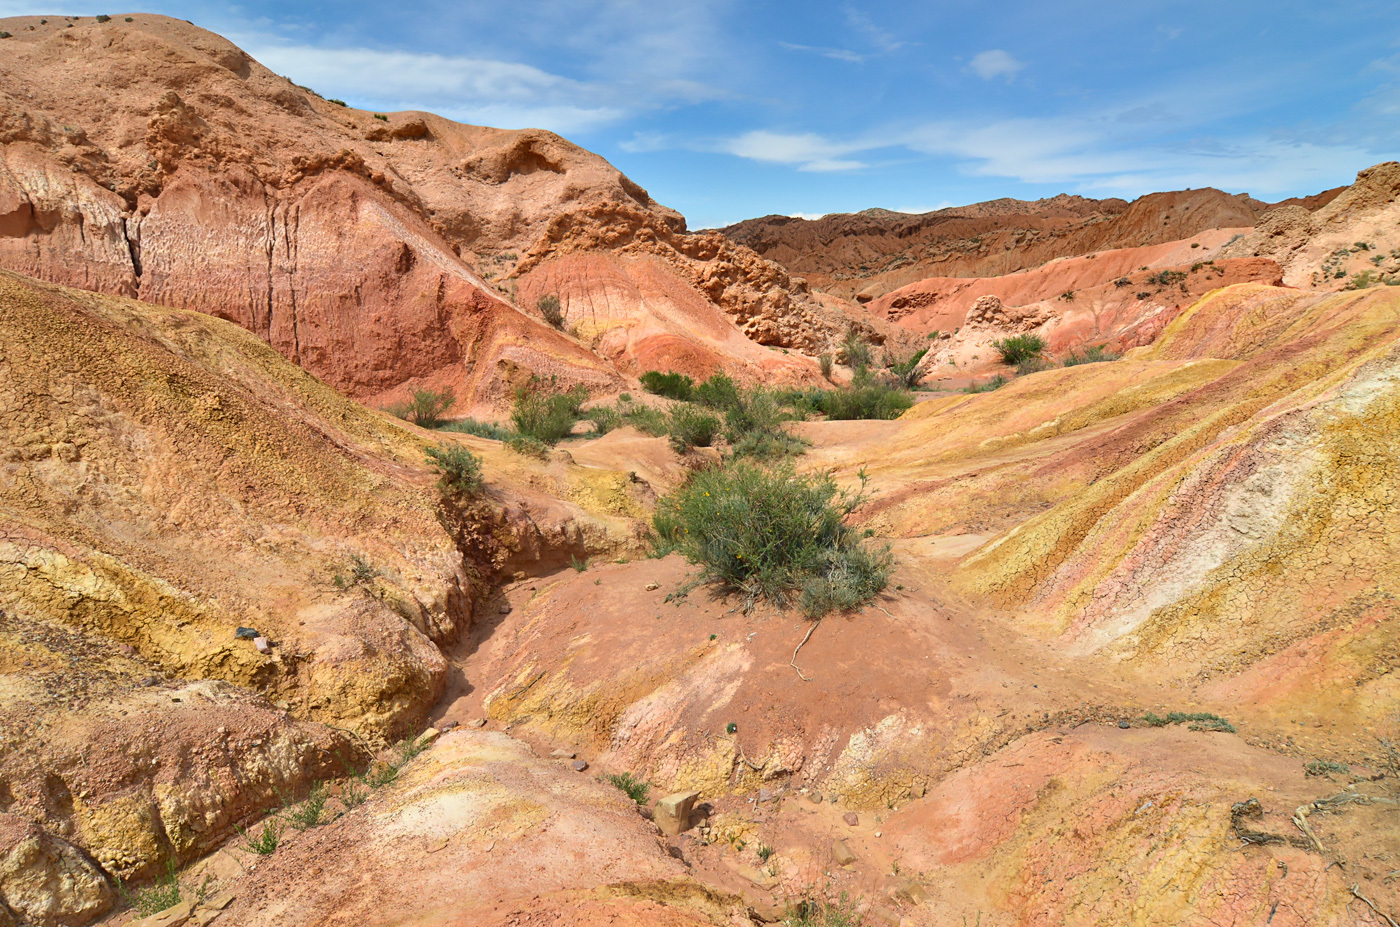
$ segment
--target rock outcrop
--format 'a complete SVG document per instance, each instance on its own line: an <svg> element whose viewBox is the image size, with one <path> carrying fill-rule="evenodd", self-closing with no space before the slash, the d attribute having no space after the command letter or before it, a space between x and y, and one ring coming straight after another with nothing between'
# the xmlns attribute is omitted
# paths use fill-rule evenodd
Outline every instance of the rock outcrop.
<svg viewBox="0 0 1400 927"><path fill-rule="evenodd" d="M208 313L237 322L331 386L376 405L423 386L450 388L476 405L500 404L530 373L607 392L622 383L612 366L577 340L544 324L530 305L516 308L516 278L560 255L646 252L661 257L665 271L707 305L713 320L763 344L810 351L845 332L778 267L716 235L687 236L683 219L600 158L542 130L507 131L463 125L426 113L372 114L337 105L272 73L229 42L182 21L145 14L103 22L16 17L0 23L12 34L0 77L0 266L51 281Z"/></svg>

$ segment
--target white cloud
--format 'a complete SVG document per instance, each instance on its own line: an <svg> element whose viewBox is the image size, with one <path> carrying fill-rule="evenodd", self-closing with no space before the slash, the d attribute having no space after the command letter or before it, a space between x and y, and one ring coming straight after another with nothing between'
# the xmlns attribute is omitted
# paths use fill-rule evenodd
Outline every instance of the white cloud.
<svg viewBox="0 0 1400 927"><path fill-rule="evenodd" d="M762 162L795 165L801 170L822 172L852 170L864 167L864 163L843 157L862 148L860 143L837 144L814 133L789 134L761 131L753 131L721 143L718 150L741 157Z"/></svg>
<svg viewBox="0 0 1400 927"><path fill-rule="evenodd" d="M981 52L974 56L969 63L970 71L987 81L1003 76L1009 84L1025 66L1005 50L994 49Z"/></svg>
<svg viewBox="0 0 1400 927"><path fill-rule="evenodd" d="M785 42L779 42L780 47L794 51L808 52L836 60L852 63L860 63L866 60L867 56L847 49L803 45Z"/></svg>
<svg viewBox="0 0 1400 927"><path fill-rule="evenodd" d="M817 220L824 217L828 213L811 213L796 212L788 214L790 218L796 218L811 221Z"/></svg>

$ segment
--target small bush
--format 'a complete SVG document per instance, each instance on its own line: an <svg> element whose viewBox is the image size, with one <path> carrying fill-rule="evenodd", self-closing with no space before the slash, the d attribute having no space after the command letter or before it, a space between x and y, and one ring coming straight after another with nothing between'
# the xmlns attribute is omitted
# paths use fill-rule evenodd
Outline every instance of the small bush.
<svg viewBox="0 0 1400 927"><path fill-rule="evenodd" d="M692 395L693 400L709 408L722 411L732 409L740 405L742 401L742 391L736 382L722 371L713 375L694 388Z"/></svg>
<svg viewBox="0 0 1400 927"><path fill-rule="evenodd" d="M108 23L111 19L111 15L100 14L95 17L96 22L101 23Z"/></svg>
<svg viewBox="0 0 1400 927"><path fill-rule="evenodd" d="M1013 366L1018 365L1025 361L1038 357L1044 352L1046 345L1044 339L1037 335L1030 333L1011 336L995 341L993 345L1000 355L1003 363Z"/></svg>
<svg viewBox="0 0 1400 927"><path fill-rule="evenodd" d="M871 347L857 329L850 328L841 344L842 354L847 366L858 372L869 368L873 360L873 352Z"/></svg>
<svg viewBox="0 0 1400 927"><path fill-rule="evenodd" d="M845 524L844 518L865 501L864 493L840 491L830 474L796 474L789 464L767 467L737 459L720 468L702 471L658 504L654 523L661 545L676 550L701 567L701 577L741 596L747 609L761 599L785 608L800 603L809 617L818 617L835 607L853 608L883 590L893 563L888 547L868 552L861 545L859 532Z"/></svg>
<svg viewBox="0 0 1400 927"><path fill-rule="evenodd" d="M429 447L426 452L428 462L439 474L437 485L442 494L465 497L476 495L483 488L482 459L461 445L452 444L445 447Z"/></svg>
<svg viewBox="0 0 1400 927"><path fill-rule="evenodd" d="M567 436L580 417L581 405L588 399L586 389L580 385L563 392L551 392L542 381L533 377L529 385L517 391L511 417L517 436L550 446Z"/></svg>
<svg viewBox="0 0 1400 927"><path fill-rule="evenodd" d="M791 913L784 921L784 927L862 927L865 923L858 901L849 899L847 893L842 892L837 903L818 899L806 899L796 904Z"/></svg>
<svg viewBox="0 0 1400 927"><path fill-rule="evenodd" d="M667 434L669 426L669 418L665 411L654 407L637 404L630 407L623 413L623 417L626 422L645 434L655 437L663 436Z"/></svg>
<svg viewBox="0 0 1400 927"><path fill-rule="evenodd" d="M641 375L639 379L644 389L650 393L677 400L688 401L692 398L694 383L690 377L683 374L673 372L647 371Z"/></svg>
<svg viewBox="0 0 1400 927"><path fill-rule="evenodd" d="M1124 288L1131 286L1132 282L1127 276L1123 276L1114 280L1115 287Z"/></svg>
<svg viewBox="0 0 1400 927"><path fill-rule="evenodd" d="M774 853L774 851L772 847L766 844L760 844L755 851L760 860L766 863Z"/></svg>
<svg viewBox="0 0 1400 927"><path fill-rule="evenodd" d="M350 810L364 803L369 796L369 791L362 780L358 778L349 778L342 783L339 799L346 810Z"/></svg>
<svg viewBox="0 0 1400 927"><path fill-rule="evenodd" d="M1306 763L1304 767L1305 773L1308 777L1315 777L1328 776L1332 774L1348 774L1350 770L1347 764L1323 760L1314 760Z"/></svg>
<svg viewBox="0 0 1400 927"><path fill-rule="evenodd" d="M1058 296L1061 301L1072 302L1076 299L1075 291L1071 289L1068 289Z"/></svg>
<svg viewBox="0 0 1400 927"><path fill-rule="evenodd" d="M301 804L286 810L286 815L294 827L303 830L318 826L322 823L328 796L324 783L319 782L313 785L308 796Z"/></svg>
<svg viewBox="0 0 1400 927"><path fill-rule="evenodd" d="M569 560L569 564L571 568L580 573L586 572L589 567L589 560L586 558L580 561L575 555L571 554Z"/></svg>
<svg viewBox="0 0 1400 927"><path fill-rule="evenodd" d="M811 444L803 438L782 431L778 432L752 432L744 435L731 444L731 456L736 457L746 457L763 460L767 460L790 456L801 456Z"/></svg>
<svg viewBox="0 0 1400 927"><path fill-rule="evenodd" d="M625 773L606 775L604 779L626 794L635 802L639 804L645 804L648 798L650 787L648 783L636 778L629 771Z"/></svg>
<svg viewBox="0 0 1400 927"><path fill-rule="evenodd" d="M1042 357L1036 356L1022 361L1016 365L1016 372L1018 376L1023 376L1043 371L1052 368L1054 364Z"/></svg>
<svg viewBox="0 0 1400 927"><path fill-rule="evenodd" d="M1070 367L1079 365L1115 361L1119 359L1121 355L1107 350L1106 345L1093 345L1085 348L1082 354L1071 351L1062 361L1062 367Z"/></svg>
<svg viewBox="0 0 1400 927"><path fill-rule="evenodd" d="M543 459L547 459L549 455L549 445L536 439L518 434L513 433L505 442L507 448L522 455Z"/></svg>
<svg viewBox="0 0 1400 927"><path fill-rule="evenodd" d="M707 447L712 445L721 432L720 418L690 403L681 403L672 408L670 412L667 431L672 448L679 453L683 453L695 447Z"/></svg>
<svg viewBox="0 0 1400 927"><path fill-rule="evenodd" d="M1187 276L1186 272L1167 270L1163 270L1156 274L1148 276L1146 280L1147 283L1161 287L1165 287L1180 283L1186 280Z"/></svg>
<svg viewBox="0 0 1400 927"><path fill-rule="evenodd" d="M547 323L556 329L563 330L565 318L558 295L549 294L539 297L536 306Z"/></svg>
<svg viewBox="0 0 1400 927"><path fill-rule="evenodd" d="M455 404L456 396L448 389L436 390L426 389L416 389L408 403L389 407L388 411L395 416L410 421L416 425L427 428L436 428L443 424L443 416Z"/></svg>
<svg viewBox="0 0 1400 927"><path fill-rule="evenodd" d="M374 114L373 118L377 120L387 122L389 118L385 115L381 114Z"/></svg>
<svg viewBox="0 0 1400 927"><path fill-rule="evenodd" d="M6 31L0 31L0 40L11 38L12 34Z"/></svg>
<svg viewBox="0 0 1400 927"><path fill-rule="evenodd" d="M343 107L347 107L348 105L345 101L337 99L331 98L327 102Z"/></svg>
<svg viewBox="0 0 1400 927"><path fill-rule="evenodd" d="M927 348L920 350L905 358L892 360L889 365L889 370L899 386L911 390L917 387L922 376L918 369L921 361L927 353Z"/></svg>
<svg viewBox="0 0 1400 927"><path fill-rule="evenodd" d="M511 430L493 422L482 422L468 418L442 424L437 430L442 431L469 434L480 437L500 441L506 441L515 434Z"/></svg>
<svg viewBox="0 0 1400 927"><path fill-rule="evenodd" d="M832 420L846 420L869 419L889 420L897 418L913 404L913 398L908 391L887 384L876 382L858 374L850 388L842 390L830 390L822 392L818 401L818 410Z"/></svg>
<svg viewBox="0 0 1400 927"><path fill-rule="evenodd" d="M1142 718L1142 722L1148 727L1161 727L1171 724L1189 723L1192 731L1215 731L1235 733L1236 729L1225 719L1215 714L1198 712L1194 713L1170 712L1165 716L1160 716L1148 711Z"/></svg>
<svg viewBox="0 0 1400 927"><path fill-rule="evenodd" d="M282 827L280 820L276 818L270 818L265 820L260 831L255 835L235 825L237 831L243 839L245 848L258 855L271 855L277 848L280 842Z"/></svg>
<svg viewBox="0 0 1400 927"><path fill-rule="evenodd" d="M818 356L819 369L821 374L824 379L830 380L833 372L833 359L831 353L823 353Z"/></svg>
<svg viewBox="0 0 1400 927"><path fill-rule="evenodd" d="M994 391L1007 384L1010 381L1003 375L999 374L980 384L972 384L965 388L963 392L973 394L984 393Z"/></svg>
<svg viewBox="0 0 1400 927"><path fill-rule="evenodd" d="M584 412L584 418L593 423L595 435L604 435L620 425L623 420L623 415L616 407L608 406L597 406Z"/></svg>

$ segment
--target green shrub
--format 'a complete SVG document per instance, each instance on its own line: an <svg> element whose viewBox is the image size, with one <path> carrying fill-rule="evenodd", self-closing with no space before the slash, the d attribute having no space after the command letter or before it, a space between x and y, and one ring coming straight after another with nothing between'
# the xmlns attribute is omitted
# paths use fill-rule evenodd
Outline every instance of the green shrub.
<svg viewBox="0 0 1400 927"><path fill-rule="evenodd" d="M436 428L443 424L443 416L455 404L456 398L450 389L434 390L425 388L415 390L409 402L389 407L387 411L400 418L410 421L416 425L427 428Z"/></svg>
<svg viewBox="0 0 1400 927"><path fill-rule="evenodd" d="M822 391L818 403L818 410L832 420L879 419L888 420L897 418L913 405L913 398L908 391L888 384L877 382L858 373L850 388Z"/></svg>
<svg viewBox="0 0 1400 927"><path fill-rule="evenodd" d="M634 777L629 771L618 774L611 774L604 777L607 781L626 794L636 803L643 804L647 801L650 788L649 784L644 781Z"/></svg>
<svg viewBox="0 0 1400 927"><path fill-rule="evenodd" d="M327 100L327 102L343 107L347 107L348 104L342 100L332 98Z"/></svg>
<svg viewBox="0 0 1400 927"><path fill-rule="evenodd" d="M1062 360L1062 366L1069 367L1086 364L1116 361L1122 356L1108 350L1105 345L1093 345L1085 348L1082 354L1072 351Z"/></svg>
<svg viewBox="0 0 1400 927"><path fill-rule="evenodd" d="M467 434L499 441L506 441L515 434L511 430L493 422L482 422L469 418L442 424L437 430L442 431Z"/></svg>
<svg viewBox="0 0 1400 927"><path fill-rule="evenodd" d="M1061 301L1072 302L1074 301L1076 297L1073 289L1068 289L1058 296Z"/></svg>
<svg viewBox="0 0 1400 927"><path fill-rule="evenodd" d="M840 491L830 473L796 474L789 464L764 467L745 460L733 460L723 467L698 472L682 487L659 502L654 521L660 547L678 550L701 569L701 577L741 596L747 609L761 599L785 608L799 603L810 617L818 617L833 608L852 608L877 594L886 586L893 559L887 547L870 552L862 547L859 532L845 524L844 518L866 500L863 492Z"/></svg>
<svg viewBox="0 0 1400 927"><path fill-rule="evenodd" d="M362 780L357 777L352 777L342 782L339 798L345 809L349 810L359 806L369 797L369 792Z"/></svg>
<svg viewBox="0 0 1400 927"><path fill-rule="evenodd" d="M1016 372L1018 376L1023 376L1053 368L1053 363L1040 356L1036 356L1019 362L1016 366Z"/></svg>
<svg viewBox="0 0 1400 927"><path fill-rule="evenodd" d="M644 389L651 393L673 399L687 401L691 399L694 388L693 380L689 376L673 372L647 371L641 375L639 379Z"/></svg>
<svg viewBox="0 0 1400 927"><path fill-rule="evenodd" d="M111 16L104 14L100 14L95 17L96 22L101 23L106 23L111 20Z"/></svg>
<svg viewBox="0 0 1400 927"><path fill-rule="evenodd" d="M387 122L389 118L385 115L381 114L374 114L373 118L377 120Z"/></svg>
<svg viewBox="0 0 1400 927"><path fill-rule="evenodd" d="M683 453L695 447L710 447L721 432L721 423L719 418L703 409L689 403L679 403L670 410L667 432L672 448L679 453Z"/></svg>
<svg viewBox="0 0 1400 927"><path fill-rule="evenodd" d="M702 405L721 411L731 409L739 405L742 400L742 391L736 382L722 371L713 375L694 388L691 398Z"/></svg>
<svg viewBox="0 0 1400 927"><path fill-rule="evenodd" d="M873 361L873 352L871 347L858 330L852 327L847 332L841 344L841 350L847 366L857 372L867 370Z"/></svg>
<svg viewBox="0 0 1400 927"><path fill-rule="evenodd" d="M1349 774L1349 768L1347 764L1324 760L1315 760L1305 763L1304 767L1306 776L1311 777L1328 776L1334 774Z"/></svg>
<svg viewBox="0 0 1400 927"><path fill-rule="evenodd" d="M1000 355L1003 363L1014 366L1033 358L1038 357L1045 351L1046 345L1045 340L1036 334L1029 333L1010 336L993 342L994 347Z"/></svg>
<svg viewBox="0 0 1400 927"><path fill-rule="evenodd" d="M563 329L565 320L559 297L553 293L539 297L536 305L546 322L553 327L559 330Z"/></svg>
<svg viewBox="0 0 1400 927"><path fill-rule="evenodd" d="M745 434L731 444L730 452L733 457L746 457L763 460L802 455L810 445L808 441L798 436L782 431L771 432L763 431L756 431Z"/></svg>
<svg viewBox="0 0 1400 927"><path fill-rule="evenodd" d="M540 459L547 459L549 455L549 445L536 439L518 434L513 433L505 442L507 448L524 456L534 457Z"/></svg>
<svg viewBox="0 0 1400 927"><path fill-rule="evenodd" d="M1146 282L1161 287L1171 286L1185 281L1188 273L1180 271L1164 270L1156 274L1150 275L1146 278Z"/></svg>
<svg viewBox="0 0 1400 927"><path fill-rule="evenodd" d="M511 418L517 436L550 446L567 436L580 417L581 407L588 397L586 389L580 385L563 392L552 392L552 383L548 385L533 377L529 385L517 391L512 410Z"/></svg>
<svg viewBox="0 0 1400 927"><path fill-rule="evenodd" d="M623 420L623 415L616 407L599 405L584 412L584 418L593 423L594 427L594 434L600 436L606 434L621 424Z"/></svg>
<svg viewBox="0 0 1400 927"><path fill-rule="evenodd" d="M437 485L442 494L466 497L475 495L481 491L483 483L481 458L463 446L456 444L451 444L444 447L429 447L426 451L428 462L439 474Z"/></svg>
<svg viewBox="0 0 1400 927"><path fill-rule="evenodd" d="M818 356L819 369L823 378L827 380L831 379L833 371L833 359L831 353L823 353Z"/></svg>
<svg viewBox="0 0 1400 927"><path fill-rule="evenodd" d="M999 374L980 384L972 384L965 388L963 392L973 394L990 392L1000 388L1010 381L1003 375Z"/></svg>
<svg viewBox="0 0 1400 927"><path fill-rule="evenodd" d="M1165 716L1160 716L1148 711L1142 718L1142 722L1148 727L1161 727L1171 724L1189 723L1192 731L1217 731L1235 733L1236 729L1225 719L1215 714L1199 712L1192 713L1170 712Z"/></svg>
<svg viewBox="0 0 1400 927"><path fill-rule="evenodd" d="M863 927L865 923L858 901L849 899L847 893L842 892L837 902L830 902L819 899L808 899L798 902L784 921L784 927Z"/></svg>
<svg viewBox="0 0 1400 927"><path fill-rule="evenodd" d="M645 434L655 437L659 437L667 434L669 426L669 417L664 410L644 405L636 404L628 407L623 413L623 417L626 422Z"/></svg>
<svg viewBox="0 0 1400 927"><path fill-rule="evenodd" d="M920 363L927 353L928 348L924 348L905 358L892 360L889 365L890 372L899 386L911 390L916 388L922 377L918 369Z"/></svg>

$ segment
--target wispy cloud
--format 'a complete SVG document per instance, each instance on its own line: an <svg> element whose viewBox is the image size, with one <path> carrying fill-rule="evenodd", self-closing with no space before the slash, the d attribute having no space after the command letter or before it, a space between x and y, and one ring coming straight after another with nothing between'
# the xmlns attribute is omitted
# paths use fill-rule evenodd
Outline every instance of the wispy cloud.
<svg viewBox="0 0 1400 927"><path fill-rule="evenodd" d="M790 50L811 53L836 60L854 63L860 63L866 60L867 56L847 49L813 46L784 42L779 42L780 47Z"/></svg>
<svg viewBox="0 0 1400 927"><path fill-rule="evenodd" d="M794 134L763 131L753 131L720 143L717 149L744 158L762 162L793 165L804 171L826 172L852 170L866 167L863 162L849 159L845 156L862 148L861 142L835 143L815 133Z"/></svg>
<svg viewBox="0 0 1400 927"><path fill-rule="evenodd" d="M863 13L854 8L848 7L846 11L846 19L851 28L862 34L871 45L883 52L891 52L899 50L910 43L898 39L894 33L876 24Z"/></svg>
<svg viewBox="0 0 1400 927"><path fill-rule="evenodd" d="M986 80L1002 77L1010 84L1026 66L1006 51L999 49L993 49L978 53L970 61L969 68L974 74Z"/></svg>

